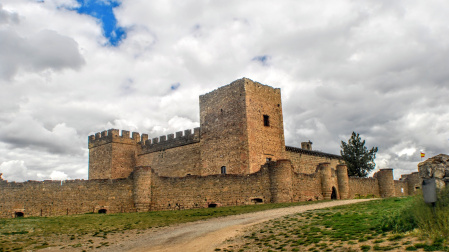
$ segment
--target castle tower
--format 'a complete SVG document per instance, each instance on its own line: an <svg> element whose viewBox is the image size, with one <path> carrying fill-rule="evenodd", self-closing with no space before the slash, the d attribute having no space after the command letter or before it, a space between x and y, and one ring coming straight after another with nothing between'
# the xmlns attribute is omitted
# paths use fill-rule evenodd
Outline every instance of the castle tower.
<svg viewBox="0 0 449 252"><path fill-rule="evenodd" d="M121 135L119 135L119 130L113 129L89 136L88 140L89 154L89 179L108 179L127 178L133 170L136 164L136 152L137 144L140 140L140 134L133 132L130 138L130 132L123 130Z"/></svg>
<svg viewBox="0 0 449 252"><path fill-rule="evenodd" d="M382 198L389 197L394 197L395 195L395 189L393 175L393 169L389 168L385 169L380 169L376 174L376 178L378 179L379 189L379 193Z"/></svg>
<svg viewBox="0 0 449 252"><path fill-rule="evenodd" d="M322 193L324 200L329 200L331 199L332 191L332 185L331 181L332 171L329 163L325 162L327 163L320 163L319 165L319 169L321 177L321 187Z"/></svg>
<svg viewBox="0 0 449 252"><path fill-rule="evenodd" d="M249 79L245 78L234 81L228 85L215 90L200 97L201 145L201 154L202 170L201 175L215 174L219 173L246 174L257 172L264 163L284 158L285 145L284 140L283 121L280 89L260 84Z"/></svg>
<svg viewBox="0 0 449 252"><path fill-rule="evenodd" d="M270 174L270 184L271 198L271 202L274 203L292 202L293 195L292 172L293 170L292 165L290 160L279 160L275 163L273 162L269 164Z"/></svg>
<svg viewBox="0 0 449 252"><path fill-rule="evenodd" d="M349 191L349 179L346 165L340 164L341 165L337 165L337 176L338 186L340 194L340 199L348 199Z"/></svg>
<svg viewBox="0 0 449 252"><path fill-rule="evenodd" d="M408 194L410 195L414 195L416 192L416 190L421 188L422 184L422 179L419 174L419 172L414 172L407 176L406 182L407 180Z"/></svg>
<svg viewBox="0 0 449 252"><path fill-rule="evenodd" d="M136 167L133 174L133 181L134 185L133 188L133 197L135 206L137 211L140 212L149 211L151 203L151 175L152 175L150 167Z"/></svg>

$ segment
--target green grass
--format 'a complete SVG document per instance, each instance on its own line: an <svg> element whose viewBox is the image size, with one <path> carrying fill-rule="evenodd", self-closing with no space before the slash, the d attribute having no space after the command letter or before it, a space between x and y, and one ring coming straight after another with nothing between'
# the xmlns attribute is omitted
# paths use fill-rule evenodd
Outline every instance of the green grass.
<svg viewBox="0 0 449 252"><path fill-rule="evenodd" d="M438 192L438 200L434 208L430 204L426 204L423 199L422 195L417 195L407 204L400 208L387 218L382 228L386 231L405 232L418 228L422 236L435 240L442 239L447 242L449 235L449 186Z"/></svg>
<svg viewBox="0 0 449 252"><path fill-rule="evenodd" d="M45 238L51 236L66 236L67 240L75 242L82 237L102 238L106 239L108 234L130 230L142 230L176 224L217 217L240 214L298 205L313 204L318 202L304 202L273 204L262 204L241 206L197 209L169 211L160 211L139 213L101 214L88 214L67 216L49 217L33 217L9 219L0 219L0 252L7 251L18 251L28 249L38 249L56 245L47 243ZM72 246L79 246L77 242ZM104 242L101 246L108 246Z"/></svg>
<svg viewBox="0 0 449 252"><path fill-rule="evenodd" d="M397 216L413 205L416 200L412 197L405 198L392 198L330 208L310 211L270 221L262 226L259 231L255 230L252 234L244 237L244 242L251 245L244 251L267 251L271 250L304 251L387 251L395 249L400 249L409 251L416 250L420 248L426 251L449 251L449 247L444 245L445 239L436 240L430 244L426 243L413 245L409 242L400 243L407 236L403 233L392 232L396 226L391 224L391 216ZM228 248L224 251L239 251L234 249Z"/></svg>

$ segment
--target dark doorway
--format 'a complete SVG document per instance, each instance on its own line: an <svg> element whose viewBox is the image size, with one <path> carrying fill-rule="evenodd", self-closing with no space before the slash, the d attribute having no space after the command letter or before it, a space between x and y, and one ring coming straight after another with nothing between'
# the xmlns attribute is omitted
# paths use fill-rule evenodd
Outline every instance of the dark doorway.
<svg viewBox="0 0 449 252"><path fill-rule="evenodd" d="M107 210L105 209L102 209L98 210L98 213L101 214L106 214L107 212Z"/></svg>
<svg viewBox="0 0 449 252"><path fill-rule="evenodd" d="M222 166L221 169L221 174L226 174L227 173L226 169L226 166Z"/></svg>
<svg viewBox="0 0 449 252"><path fill-rule="evenodd" d="M335 187L332 187L332 191L331 198L333 200L337 199L337 191Z"/></svg>
<svg viewBox="0 0 449 252"><path fill-rule="evenodd" d="M22 212L15 212L15 217L18 218L24 217L24 213Z"/></svg>
<svg viewBox="0 0 449 252"><path fill-rule="evenodd" d="M208 208L216 208L217 206L217 204L216 203L212 203L208 205Z"/></svg>

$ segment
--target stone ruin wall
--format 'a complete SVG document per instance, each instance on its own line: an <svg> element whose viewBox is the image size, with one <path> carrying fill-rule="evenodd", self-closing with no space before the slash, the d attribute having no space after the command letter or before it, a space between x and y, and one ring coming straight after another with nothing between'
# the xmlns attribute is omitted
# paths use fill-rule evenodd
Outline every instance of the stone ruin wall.
<svg viewBox="0 0 449 252"><path fill-rule="evenodd" d="M135 211L132 196L133 184L131 179L118 179L116 180L80 180L56 181L47 180L45 181L30 181L18 183L0 180L0 218L9 218L14 217L14 212L22 212L26 216L51 216L79 214L97 212L101 209L106 209L107 213L131 212Z"/></svg>
<svg viewBox="0 0 449 252"><path fill-rule="evenodd" d="M401 175L401 177L399 181L402 181L407 182L407 192L410 196L411 195L415 194L417 190L421 189L422 183L422 178L419 176L419 172L414 172L410 174L405 174Z"/></svg>
<svg viewBox="0 0 449 252"><path fill-rule="evenodd" d="M444 154L440 154L433 157L429 158L423 162L419 163L418 166L419 175L421 179L429 179L434 178L436 183L437 188L443 188L449 184L449 155Z"/></svg>
<svg viewBox="0 0 449 252"><path fill-rule="evenodd" d="M405 196L409 195L408 187L408 183L405 181L401 181L395 180L394 183L395 193L395 197Z"/></svg>

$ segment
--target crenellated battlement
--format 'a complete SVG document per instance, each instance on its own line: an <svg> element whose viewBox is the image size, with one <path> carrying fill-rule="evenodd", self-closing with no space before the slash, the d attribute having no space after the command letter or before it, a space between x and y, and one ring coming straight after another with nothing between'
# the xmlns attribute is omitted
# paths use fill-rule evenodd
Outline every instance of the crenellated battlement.
<svg viewBox="0 0 449 252"><path fill-rule="evenodd" d="M142 146L142 153L140 154L145 154L160 151L167 149L173 148L199 142L200 140L200 127L194 128L193 133L191 129L186 130L177 132L174 134L170 134L151 139L146 140L141 142Z"/></svg>
<svg viewBox="0 0 449 252"><path fill-rule="evenodd" d="M139 133L135 132L129 133L131 132L126 130L122 130L114 129L109 129L109 130L96 133L95 135L90 135L88 138L88 145L89 149L95 147L103 145L109 143L113 142L127 144L135 144L139 142L145 142L148 138L148 134L142 134L141 137Z"/></svg>

